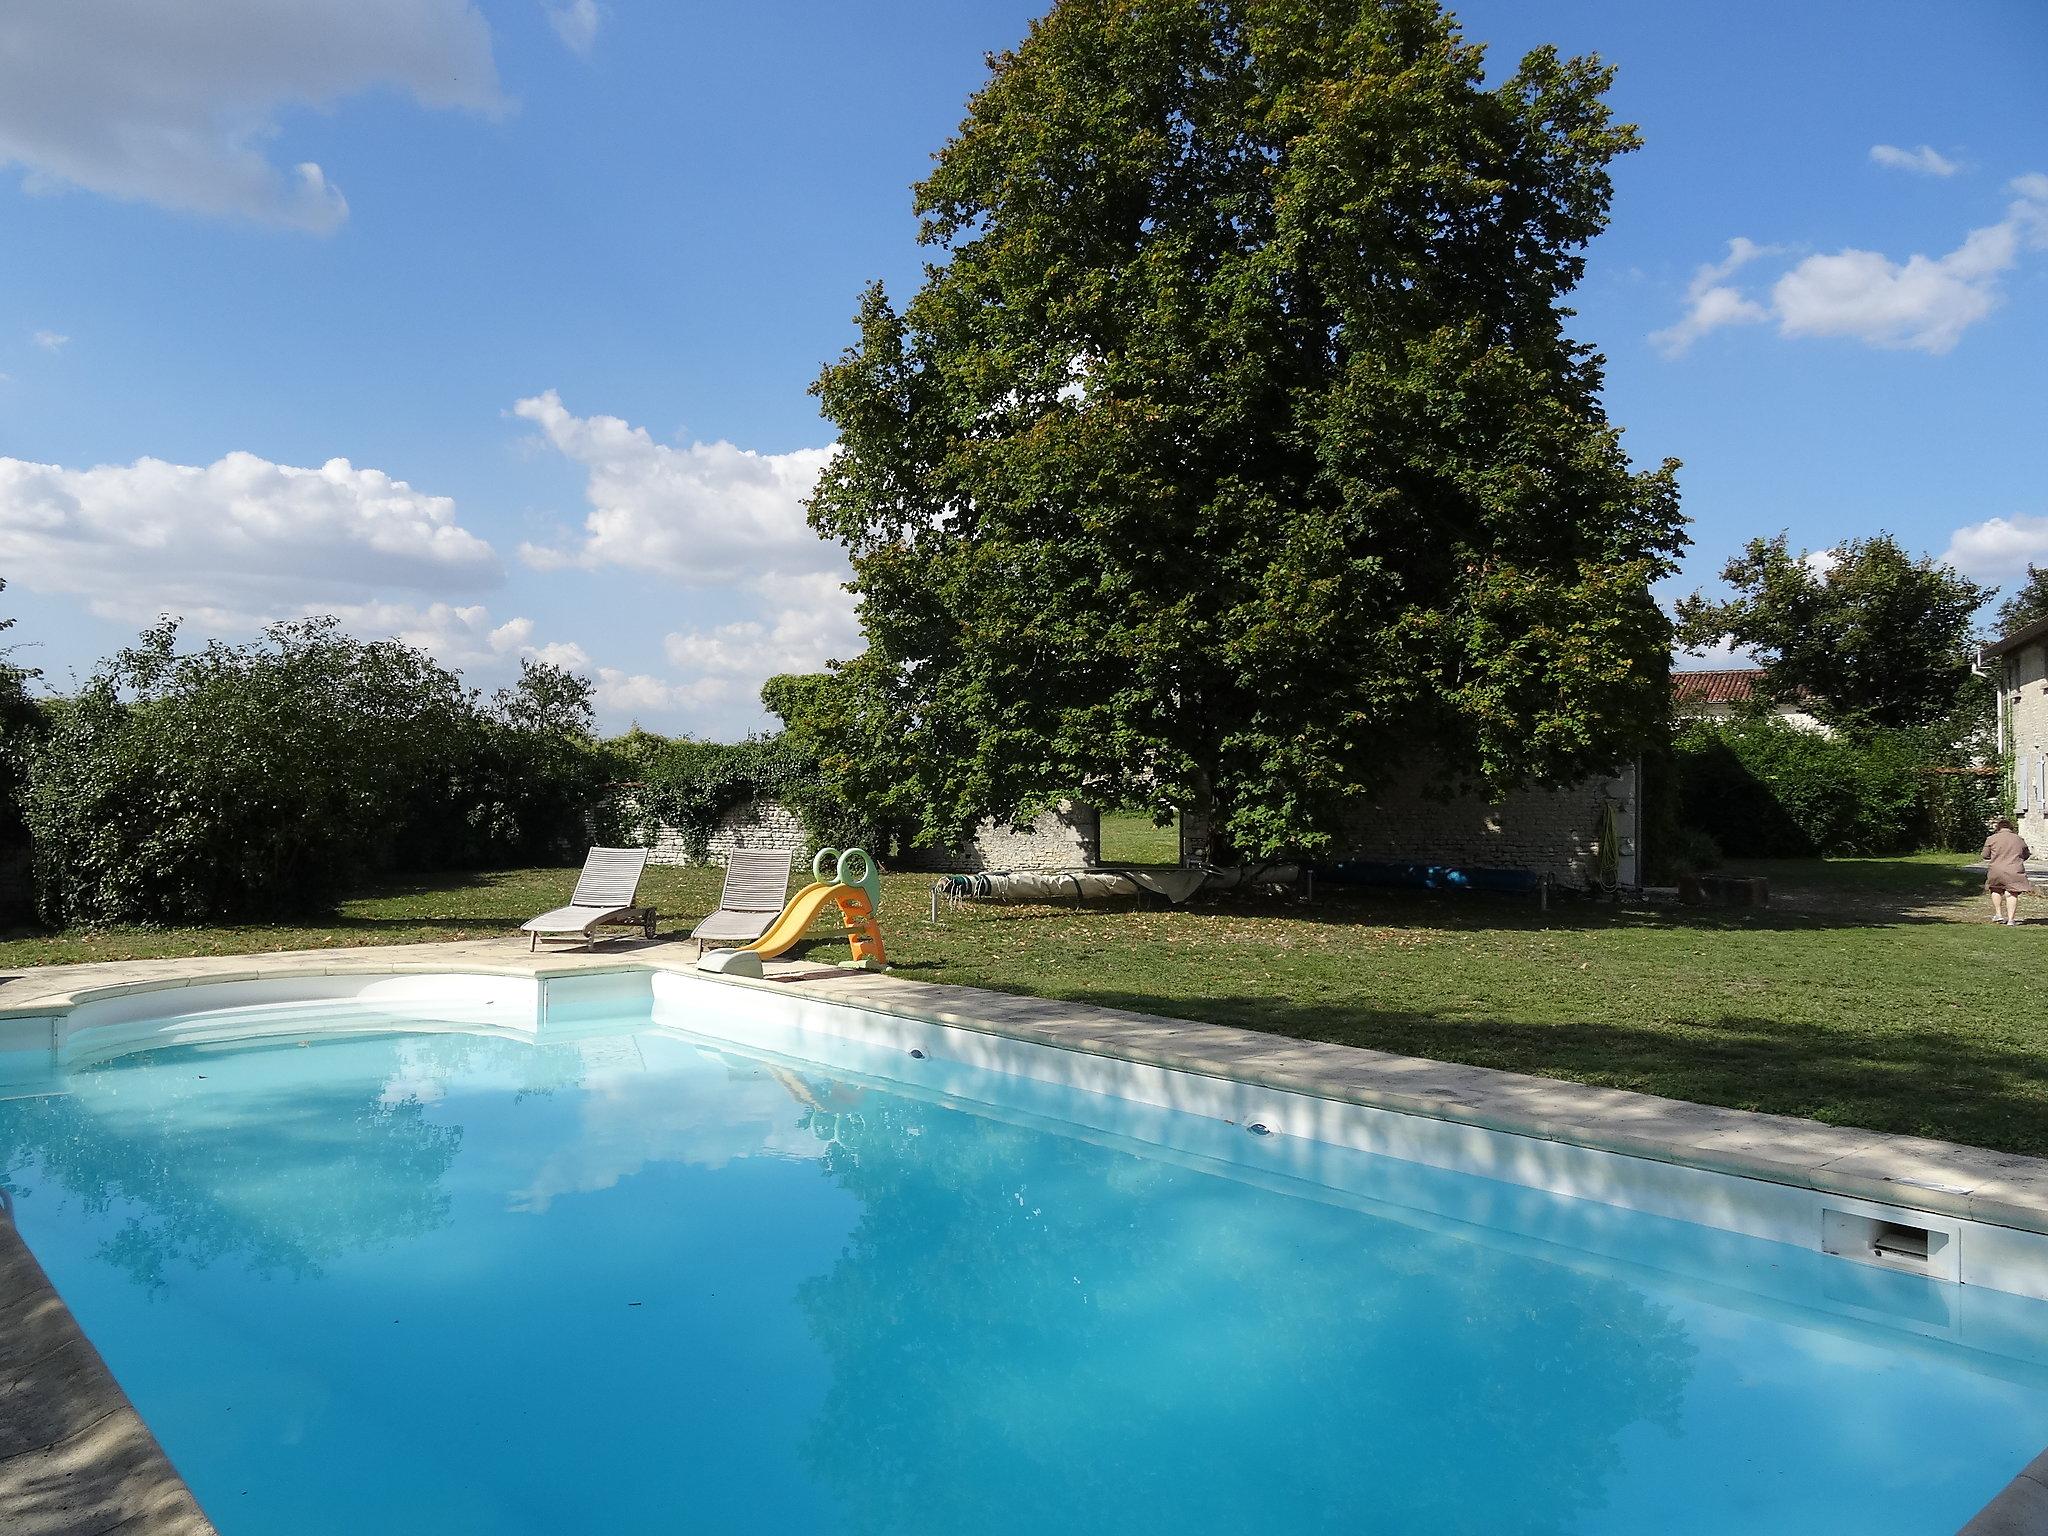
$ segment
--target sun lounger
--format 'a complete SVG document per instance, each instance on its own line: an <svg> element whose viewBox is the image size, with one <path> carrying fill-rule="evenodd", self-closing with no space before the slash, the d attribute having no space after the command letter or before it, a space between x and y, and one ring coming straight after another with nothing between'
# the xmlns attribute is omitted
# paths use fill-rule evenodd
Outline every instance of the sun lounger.
<svg viewBox="0 0 2048 1536"><path fill-rule="evenodd" d="M530 936L530 950L536 949L542 937L574 939L593 944L600 926L638 926L649 940L655 936L656 912L652 907L635 906L638 884L648 856L644 848L616 848L591 847L569 905L544 913L521 926Z"/></svg>
<svg viewBox="0 0 2048 1536"><path fill-rule="evenodd" d="M707 945L732 946L748 944L764 935L785 906L792 858L788 850L738 849L729 855L718 908L695 927L690 936L698 942L700 954Z"/></svg>

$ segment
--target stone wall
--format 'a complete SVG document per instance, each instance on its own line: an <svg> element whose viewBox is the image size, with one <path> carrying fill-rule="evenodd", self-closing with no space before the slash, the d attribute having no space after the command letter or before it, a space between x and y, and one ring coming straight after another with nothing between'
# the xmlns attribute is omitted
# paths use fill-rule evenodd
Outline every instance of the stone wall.
<svg viewBox="0 0 2048 1536"><path fill-rule="evenodd" d="M2019 832L2032 848L2048 856L2048 789L2042 781L2048 777L2048 645L2033 643L2003 657L2002 711L2006 732L2005 746L2011 755L2012 777L2006 788L2018 812Z"/></svg>
<svg viewBox="0 0 2048 1536"><path fill-rule="evenodd" d="M1054 870L1089 867L1098 861L1100 843L1099 816L1093 807L1066 802L1022 827L985 823L975 840L964 848L945 850L918 849L890 862L894 868L943 872ZM754 801L735 810L709 838L707 864L721 865L734 849L766 847L788 850L800 860L810 851L809 837L798 817L777 801ZM661 827L650 850L650 864L685 865L692 863L682 837L674 828Z"/></svg>
<svg viewBox="0 0 2048 1536"><path fill-rule="evenodd" d="M681 866L696 863L723 865L729 853L742 848L768 848L788 850L796 861L809 852L809 838L800 820L785 806L776 801L754 801L734 809L709 838L706 859L692 860L679 831L667 826L659 827L649 853L649 863Z"/></svg>
<svg viewBox="0 0 2048 1536"><path fill-rule="evenodd" d="M1494 804L1474 795L1441 802L1424 793L1426 781L1420 776L1381 795L1358 813L1341 850L1318 861L1330 864L1344 859L1532 871L1572 887L1589 883L1598 868L1598 836L1603 800L1615 799L1621 840L1620 883L1630 886L1640 883L1640 805L1637 769L1632 764L1613 778L1595 778L1561 790L1521 790ZM1182 824L1184 861L1199 849L1199 828L1184 814Z"/></svg>
<svg viewBox="0 0 2048 1536"><path fill-rule="evenodd" d="M1038 871L1088 868L1100 862L1100 815L1094 807L1071 801L1064 801L1023 826L985 822L972 842L964 847L946 850L917 849L895 862L897 867L943 873L969 873L985 871Z"/></svg>
<svg viewBox="0 0 2048 1536"><path fill-rule="evenodd" d="M1824 736L1833 736L1834 730L1811 713L1790 704L1779 703L1769 707L1768 715L1793 728ZM1742 712L1741 707L1733 703L1709 702L1674 706L1674 714L1679 720L1698 719L1725 721L1736 719Z"/></svg>

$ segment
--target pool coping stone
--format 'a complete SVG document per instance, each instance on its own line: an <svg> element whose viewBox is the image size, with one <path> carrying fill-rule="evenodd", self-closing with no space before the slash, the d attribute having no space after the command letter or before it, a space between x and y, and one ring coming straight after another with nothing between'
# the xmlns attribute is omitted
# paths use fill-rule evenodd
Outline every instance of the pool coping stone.
<svg viewBox="0 0 2048 1536"><path fill-rule="evenodd" d="M18 1536L217 1536L213 1526L16 1231L10 1211L0 1202L0 1530Z"/></svg>

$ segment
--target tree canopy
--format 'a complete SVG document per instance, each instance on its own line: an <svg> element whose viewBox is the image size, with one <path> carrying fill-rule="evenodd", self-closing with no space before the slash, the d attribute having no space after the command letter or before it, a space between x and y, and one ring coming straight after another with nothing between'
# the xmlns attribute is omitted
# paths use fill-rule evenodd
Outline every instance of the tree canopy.
<svg viewBox="0 0 2048 1536"><path fill-rule="evenodd" d="M2048 570L2029 562L2023 583L1998 607L1994 622L1997 635L2009 635L2021 628L2048 616Z"/></svg>
<svg viewBox="0 0 2048 1536"><path fill-rule="evenodd" d="M1681 639L1703 647L1729 639L1757 653L1765 665L1765 694L1772 699L1800 699L1829 724L1856 730L1929 726L1949 720L1963 707L1972 676L1974 614L1995 592L1932 560L1910 556L1890 534L1881 532L1869 539L1848 541L1820 554L1790 552L1787 535L1754 540L1720 574L1735 594L1715 601L1698 592L1678 604Z"/></svg>
<svg viewBox="0 0 2048 1536"><path fill-rule="evenodd" d="M31 734L41 721L29 686L40 674L13 661L16 644L0 642L0 854L17 847L26 840L26 828L21 819L17 800L21 761ZM0 618L0 637L15 625L12 616ZM6 582L0 578L0 592L5 590Z"/></svg>
<svg viewBox="0 0 2048 1536"><path fill-rule="evenodd" d="M1324 849L1371 791L1417 769L1496 790L1605 771L1656 736L1666 707L1670 626L1648 593L1683 543L1673 464L1636 473L1601 407L1602 359L1567 336L1565 301L1610 207L1609 163L1638 141L1606 108L1607 67L1540 48L1497 85L1436 0L1061 0L993 70L914 199L933 264L900 312L878 284L861 301L858 342L815 385L842 443L810 506L814 526L850 547L869 652L841 673L856 729L883 746L930 839L1070 793L1205 812L1222 840L1248 856Z"/></svg>

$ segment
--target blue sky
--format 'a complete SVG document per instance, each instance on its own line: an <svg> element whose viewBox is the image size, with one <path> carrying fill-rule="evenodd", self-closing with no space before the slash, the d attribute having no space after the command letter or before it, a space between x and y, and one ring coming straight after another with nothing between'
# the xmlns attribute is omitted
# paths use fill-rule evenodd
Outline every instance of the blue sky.
<svg viewBox="0 0 2048 1536"><path fill-rule="evenodd" d="M0 607L61 687L160 610L184 613L194 631L241 636L266 618L332 610L365 635L404 633L490 686L532 654L570 662L599 680L603 722L726 735L755 725L761 678L856 648L835 552L810 537L796 507L831 442L806 386L848 340L856 294L874 276L907 293L919 269L908 191L984 74L983 53L1016 41L1040 5L995 0L709 5L592 0L77 0L0 15ZM1641 125L1647 146L1619 166L1613 227L1594 247L1576 326L1610 358L1609 409L1641 462L1678 455L1696 546L1674 593L1704 582L1747 537L1783 530L1810 549L1885 528L1989 581L2048 558L2048 386L2048 6L2034 0L1644 6L1637 0L1489 0L1457 7L1499 70L1543 40L1617 63L1616 110Z"/></svg>

